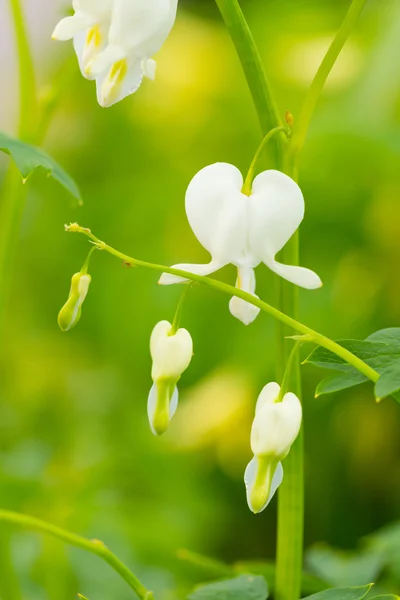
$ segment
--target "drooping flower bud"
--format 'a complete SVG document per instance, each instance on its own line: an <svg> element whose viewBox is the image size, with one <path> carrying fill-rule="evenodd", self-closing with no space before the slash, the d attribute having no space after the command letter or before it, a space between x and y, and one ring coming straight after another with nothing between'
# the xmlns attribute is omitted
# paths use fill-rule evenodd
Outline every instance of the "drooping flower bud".
<svg viewBox="0 0 400 600"><path fill-rule="evenodd" d="M302 418L302 409L300 401L293 393L286 393L280 401L280 387L277 383L271 382L264 387L257 401L256 412L251 431L251 446L254 456L247 467L245 473L245 481L248 505L252 512L258 513L265 509L283 480L283 470L281 462L288 454L293 443L297 437L300 430Z"/></svg>
<svg viewBox="0 0 400 600"><path fill-rule="evenodd" d="M68 331L74 327L79 321L81 316L82 306L87 294L91 280L91 275L80 272L73 275L71 282L71 286L68 299L67 301L60 311L58 317L58 322L59 326L62 331Z"/></svg>
<svg viewBox="0 0 400 600"><path fill-rule="evenodd" d="M182 328L174 332L171 324L167 321L161 321L154 327L150 341L150 351L153 362L152 371L152 378L154 383L150 391L148 399L148 415L151 429L155 436L165 433L171 419L176 411L178 403L178 390L176 385L182 374L189 366L193 353L193 344L192 339L188 331Z"/></svg>

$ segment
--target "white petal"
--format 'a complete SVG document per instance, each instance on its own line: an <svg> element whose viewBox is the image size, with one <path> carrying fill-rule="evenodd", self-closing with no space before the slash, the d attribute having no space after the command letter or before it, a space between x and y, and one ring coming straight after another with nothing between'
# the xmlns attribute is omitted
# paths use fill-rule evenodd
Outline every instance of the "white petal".
<svg viewBox="0 0 400 600"><path fill-rule="evenodd" d="M257 458L253 456L253 458L248 465L245 471L244 479L246 488L246 493L248 505L251 511L254 512L251 500L251 493L255 480L257 472ZM262 512L268 505L275 494L278 488L281 484L283 480L283 469L282 464L280 461L277 466L271 482L270 491L267 500L260 510L257 511L257 513Z"/></svg>
<svg viewBox="0 0 400 600"><path fill-rule="evenodd" d="M266 262L276 255L293 235L299 226L304 216L304 201L302 193L298 185L289 177L278 171L270 170L262 173L256 177L253 183L253 190L250 199L250 243L254 253Z"/></svg>
<svg viewBox="0 0 400 600"><path fill-rule="evenodd" d="M290 282L303 288L311 290L320 288L323 284L319 276L311 270L303 267L286 265L279 263L275 260L267 261L266 259L265 263L269 268L277 274Z"/></svg>
<svg viewBox="0 0 400 600"><path fill-rule="evenodd" d="M78 59L80 69L83 76L88 79L94 79L94 75L90 71L88 67L93 61L96 56L101 53L105 46L107 39L107 35L106 26L99 24L80 32L75 35L73 40L74 44L74 48Z"/></svg>
<svg viewBox="0 0 400 600"><path fill-rule="evenodd" d="M148 58L150 59L144 59L142 62L142 67L145 77L146 77L151 80L155 80L156 74L156 70L157 64L155 60Z"/></svg>
<svg viewBox="0 0 400 600"><path fill-rule="evenodd" d="M56 26L53 32L52 37L53 39L61 41L65 41L73 38L77 34L81 32L95 24L94 18L90 15L80 14L82 15L76 15L62 19Z"/></svg>
<svg viewBox="0 0 400 600"><path fill-rule="evenodd" d="M148 58L154 55L161 47L172 29L176 16L177 0L114 0L114 5L109 36L109 43L123 46L128 54L134 53L137 58Z"/></svg>
<svg viewBox="0 0 400 600"><path fill-rule="evenodd" d="M231 314L247 325L253 322L260 312L259 308L242 299L234 296L230 301L229 306ZM254 294L256 283L254 269L247 267L238 267L238 275L236 283L236 287L253 295L257 298L259 297Z"/></svg>
<svg viewBox="0 0 400 600"><path fill-rule="evenodd" d="M286 393L281 402L264 402L258 409L252 425L251 434L251 446L253 453L257 456L270 457L274 457L278 460L282 460L286 457L300 430L302 419L302 409L300 401L293 393Z"/></svg>
<svg viewBox="0 0 400 600"><path fill-rule="evenodd" d="M170 322L162 321L154 327L151 337L150 344L151 355L153 360L152 373L152 379L157 382L159 380L176 382L189 365L193 355L193 342L189 332L185 329L181 328L172 336Z"/></svg>
<svg viewBox="0 0 400 600"><path fill-rule="evenodd" d="M216 163L201 170L193 179L189 185L186 195L186 211L191 228L200 242L212 255L213 259L225 264L232 263L236 264L245 262L247 253L248 197L241 193L243 179L239 170L232 165L224 163ZM247 261L251 265L251 259Z"/></svg>
<svg viewBox="0 0 400 600"><path fill-rule="evenodd" d="M197 275L206 276L213 273L223 267L226 263L223 264L216 261L212 261L207 264L181 264L173 265L172 268L176 269L180 269ZM187 281L185 278L170 274L164 272L158 282L161 285L168 285L177 283L181 283Z"/></svg>
<svg viewBox="0 0 400 600"><path fill-rule="evenodd" d="M156 430L154 426L154 420L157 407L157 387L154 383L149 394L147 408L149 422L152 433L156 436L161 435ZM169 404L169 422L176 412L178 404L179 396L177 387L175 387Z"/></svg>
<svg viewBox="0 0 400 600"><path fill-rule="evenodd" d="M127 54L123 47L119 45L108 45L103 51L93 58L87 66L87 71L91 76L96 77L102 75L107 76L110 70L115 63L126 58Z"/></svg>
<svg viewBox="0 0 400 600"><path fill-rule="evenodd" d="M109 107L137 91L141 84L144 76L142 65L142 61L138 59L132 60L130 57L120 60L113 64L109 70L104 72L96 78L97 96L99 104L103 107Z"/></svg>
<svg viewBox="0 0 400 600"><path fill-rule="evenodd" d="M262 390L259 395L256 405L255 413L257 414L260 410L265 404L271 404L275 402L279 394L281 386L275 382L269 382Z"/></svg>

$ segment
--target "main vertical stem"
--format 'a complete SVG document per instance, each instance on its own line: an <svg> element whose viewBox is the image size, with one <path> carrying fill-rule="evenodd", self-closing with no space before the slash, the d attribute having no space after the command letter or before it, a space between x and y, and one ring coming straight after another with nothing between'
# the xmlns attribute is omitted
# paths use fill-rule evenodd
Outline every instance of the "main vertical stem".
<svg viewBox="0 0 400 600"><path fill-rule="evenodd" d="M303 459L303 435L301 431L285 462L285 473L283 482L278 493L278 528L275 599L280 600L299 600L301 593L301 585L303 553L304 504ZM231 36L241 61L259 118L263 134L266 135L271 129L282 126L282 119L277 109L268 80L253 38L237 0L215 0ZM297 319L298 305L297 299L298 293L296 287L277 279L276 286L276 304L279 309ZM284 340L284 336L290 333L283 325L278 324L276 335L277 381L282 381L283 374L292 347ZM276 136L273 155L275 168L283 171L285 166L285 146L283 137ZM285 249L285 262L294 265L298 264L299 244L297 233ZM301 387L299 361L296 357L291 384L291 390L301 397Z"/></svg>

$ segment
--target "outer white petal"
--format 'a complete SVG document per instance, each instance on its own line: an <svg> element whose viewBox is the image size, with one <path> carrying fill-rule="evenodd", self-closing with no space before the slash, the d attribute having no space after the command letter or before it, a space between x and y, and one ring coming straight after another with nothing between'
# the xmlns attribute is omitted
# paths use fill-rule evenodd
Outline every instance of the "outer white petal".
<svg viewBox="0 0 400 600"><path fill-rule="evenodd" d="M229 306L231 314L247 325L253 322L260 312L259 308L242 299L238 298L234 296L230 301ZM238 267L238 275L236 283L236 287L253 295L258 298L254 293L255 292L256 282L254 271L251 267Z"/></svg>
<svg viewBox="0 0 400 600"><path fill-rule="evenodd" d="M273 260L268 261L264 260L265 264L273 271L280 276L294 284L306 289L312 290L320 288L323 284L319 276L313 271L304 267L285 265Z"/></svg>
<svg viewBox="0 0 400 600"><path fill-rule="evenodd" d="M280 460L286 457L300 430L302 418L302 408L299 399L292 393L287 393L281 402L265 402L257 412L252 426L251 435L251 447L254 454L258 456L273 456Z"/></svg>
<svg viewBox="0 0 400 600"><path fill-rule="evenodd" d="M173 265L172 268L179 269L202 276L206 276L213 273L221 268L227 264L212 260L209 264L181 264ZM187 281L187 279L177 276L166 273L163 273L159 281L159 285L168 285L177 283L181 283Z"/></svg>
<svg viewBox="0 0 400 600"><path fill-rule="evenodd" d="M83 14L76 14L76 15L64 18L57 24L52 34L52 39L61 41L65 41L73 38L78 33L83 31L92 26L96 23L95 17L91 15Z"/></svg>
<svg viewBox="0 0 400 600"><path fill-rule="evenodd" d="M257 458L253 456L253 458L248 465L245 471L244 479L246 488L246 493L248 505L251 511L254 512L251 501L251 491L254 484L257 471ZM278 488L281 484L283 480L283 468L281 462L279 462L275 471L272 481L269 495L267 500L263 507L257 512L262 512L268 505L275 494Z"/></svg>
<svg viewBox="0 0 400 600"><path fill-rule="evenodd" d="M265 404L271 404L275 403L275 402L278 397L281 387L278 383L274 382L270 382L266 384L260 393L256 405L256 410L255 408L256 415Z"/></svg>
<svg viewBox="0 0 400 600"><path fill-rule="evenodd" d="M157 405L157 387L155 383L154 383L150 391L148 399L147 409L149 422L152 433L157 436L159 435L155 429L153 424L154 422L154 417ZM177 409L178 405L179 396L177 387L175 387L172 397L170 401L169 410L169 419L171 420L175 414Z"/></svg>
<svg viewBox="0 0 400 600"><path fill-rule="evenodd" d="M177 0L114 0L112 19L109 35L109 43L123 46L128 54L132 53L138 58L149 58L159 50L172 29L176 16Z"/></svg>
<svg viewBox="0 0 400 600"><path fill-rule="evenodd" d="M296 231L304 217L304 199L300 188L290 177L276 170L269 170L258 175L254 180L250 200L251 207L250 212L250 242L255 253L265 261L265 257L274 257L283 247Z"/></svg>
<svg viewBox="0 0 400 600"><path fill-rule="evenodd" d="M107 30L110 24L111 12L114 0L73 0L73 7L75 11L75 15L62 19L57 25L52 35L53 39L57 39L63 41L73 38L78 33L95 25L101 24L108 21Z"/></svg>
<svg viewBox="0 0 400 600"><path fill-rule="evenodd" d="M174 335L170 335L171 327L170 323L166 321L162 321L156 325L151 335L150 346L151 355L153 360L152 375L152 379L157 382L159 379L177 381L190 364L193 353L193 342L189 332L181 327Z"/></svg>
<svg viewBox="0 0 400 600"><path fill-rule="evenodd" d="M216 163L201 170L193 179L189 185L186 195L186 211L191 228L200 242L210 253L214 259L222 263L247 264L255 266L247 255L248 197L241 193L243 179L239 170L232 165L224 163Z"/></svg>
<svg viewBox="0 0 400 600"><path fill-rule="evenodd" d="M268 267L279 275L295 284L308 289L316 289L322 285L320 278L313 271L300 267L283 265L275 261L275 256L283 247L296 231L304 216L304 198L298 185L289 177L279 171L271 170L262 173L255 178L253 185L253 192L250 198L251 207L250 212L250 243L253 251Z"/></svg>

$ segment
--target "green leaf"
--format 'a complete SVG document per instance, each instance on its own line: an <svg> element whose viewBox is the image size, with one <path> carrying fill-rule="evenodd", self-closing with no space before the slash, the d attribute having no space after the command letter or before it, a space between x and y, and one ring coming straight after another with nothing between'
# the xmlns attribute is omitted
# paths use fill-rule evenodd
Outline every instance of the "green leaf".
<svg viewBox="0 0 400 600"><path fill-rule="evenodd" d="M384 368L394 360L400 359L400 347L393 343L372 342L367 340L339 340L337 343L350 351L358 357L374 368ZM324 368L344 371L355 370L348 363L330 351L321 347L317 347L304 362L309 363Z"/></svg>
<svg viewBox="0 0 400 600"><path fill-rule="evenodd" d="M21 141L6 134L0 132L0 150L12 157L25 182L34 171L39 168L43 169L66 189L78 200L79 204L83 204L79 188L73 179L46 153L41 149Z"/></svg>
<svg viewBox="0 0 400 600"><path fill-rule="evenodd" d="M378 553L372 550L366 550L355 552L344 552L328 546L315 546L307 552L306 560L307 564L311 571L331 584L335 586L358 585L364 585L376 580L383 569L385 565L385 558L382 553Z"/></svg>
<svg viewBox="0 0 400 600"><path fill-rule="evenodd" d="M265 561L242 561L234 564L235 571L262 575L268 582L271 593L274 593L274 586L276 570L274 563ZM301 589L303 594L312 594L321 591L330 587L330 584L306 572L303 572L302 577L302 585Z"/></svg>
<svg viewBox="0 0 400 600"><path fill-rule="evenodd" d="M375 385L375 395L378 400L380 400L399 391L400 389L400 359L390 364L387 368L383 370L379 379Z"/></svg>
<svg viewBox="0 0 400 600"><path fill-rule="evenodd" d="M387 380L378 385L385 385L381 390L382 395L377 395L378 399L391 395L400 403L399 367L397 366L400 360L400 328L388 328L374 333L365 340L339 340L338 343L366 362L371 367L383 376L388 369ZM338 373L327 378L320 382L316 390L316 397L325 394L335 392L358 385L369 379L336 355L322 347L317 347L304 362L312 364L319 367L338 371ZM397 365L392 370L388 368L393 364Z"/></svg>
<svg viewBox="0 0 400 600"><path fill-rule="evenodd" d="M366 340L376 342L380 342L389 344L396 345L400 348L400 328L388 328L375 332L366 338Z"/></svg>
<svg viewBox="0 0 400 600"><path fill-rule="evenodd" d="M307 597L307 600L362 600L367 594L371 590L372 584L368 585L359 587L342 587L332 588Z"/></svg>
<svg viewBox="0 0 400 600"><path fill-rule="evenodd" d="M266 600L268 596L268 589L264 577L251 575L242 575L233 579L224 580L198 587L192 594L188 596L188 600Z"/></svg>
<svg viewBox="0 0 400 600"><path fill-rule="evenodd" d="M362 374L354 370L349 370L348 372L342 373L328 377L320 382L316 388L315 397L318 397L324 394L332 393L353 387L369 380Z"/></svg>
<svg viewBox="0 0 400 600"><path fill-rule="evenodd" d="M376 596L375 596L370 599L371 600L400 600L400 597L396 595L392 594L384 594Z"/></svg>

